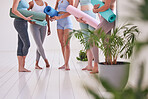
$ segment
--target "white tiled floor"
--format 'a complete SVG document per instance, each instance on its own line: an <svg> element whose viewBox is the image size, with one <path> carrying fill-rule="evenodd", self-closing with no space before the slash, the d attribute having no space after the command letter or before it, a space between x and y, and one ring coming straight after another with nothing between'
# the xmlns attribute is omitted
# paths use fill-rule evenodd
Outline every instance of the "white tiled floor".
<svg viewBox="0 0 148 99"><path fill-rule="evenodd" d="M71 51L70 61L69 62L71 71L59 70L58 69L59 66L63 65L63 59L62 54L60 50L48 50L50 51L46 51L46 54L51 66L49 69L44 67L46 66L45 65L42 59L42 57L39 64L43 67L43 70L36 70L34 69L35 59L35 52L31 51L29 53L26 60L26 68L30 69L32 71L29 73L21 73L17 71L17 66L18 68L17 61L16 52L14 51L8 52L6 51L0 52L0 99L93 99L93 97L89 94L84 86L84 85L88 85L92 87L96 92L97 93L104 97L108 97L109 95L103 88L101 84L96 82L92 76L88 71L82 71L81 69L88 64L86 63L88 62L81 62L76 60L76 56L78 56L78 51L74 50ZM138 67L132 66L131 69L129 80L129 84L135 85L137 81L136 79L138 74ZM103 61L103 58L101 54L100 57L100 61ZM147 81L148 80L145 80L145 85ZM148 67L147 69L144 71L148 70Z"/></svg>
<svg viewBox="0 0 148 99"><path fill-rule="evenodd" d="M89 72L80 70L88 63L84 62L81 62L77 61L75 57L79 54L75 51L71 51L70 65L71 71L59 70L57 68L63 64L63 60L62 55L60 51L46 51L47 58L48 58L51 65L50 69L45 68L45 64L44 64L42 59L40 60L40 64L43 68L43 70L36 70L34 69L35 57L35 52L29 52L29 53L26 60L26 68L30 69L32 73L19 73L17 70L17 60L16 53L12 51L13 52L1 52L0 59L1 59L0 68L0 99L51 99L92 99L92 96L90 96L83 86L86 84L91 85L98 94L101 94L100 90L101 86L97 84L95 80L93 79L92 75L89 74Z"/></svg>

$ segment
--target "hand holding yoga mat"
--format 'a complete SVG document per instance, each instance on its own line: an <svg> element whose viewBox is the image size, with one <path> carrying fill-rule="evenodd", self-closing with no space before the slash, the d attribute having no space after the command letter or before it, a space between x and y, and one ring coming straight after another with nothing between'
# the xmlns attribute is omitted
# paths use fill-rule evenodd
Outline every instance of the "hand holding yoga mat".
<svg viewBox="0 0 148 99"><path fill-rule="evenodd" d="M81 16L83 20L87 22L86 23L95 28L97 28L97 26L98 26L100 22L94 18L85 13L78 9L70 5L66 8L66 11L75 16L76 17L81 18Z"/></svg>
<svg viewBox="0 0 148 99"><path fill-rule="evenodd" d="M99 12L103 18L104 18L109 22L111 23L115 21L116 17L116 15L111 11L113 10L109 9L103 12ZM99 4L100 4L99 8L103 6L105 4L99 0L91 0L91 2L93 6Z"/></svg>
<svg viewBox="0 0 148 99"><path fill-rule="evenodd" d="M46 20L42 21L34 20L34 19L30 21L35 22L35 24L41 25L42 26L46 26L47 25L47 21Z"/></svg>
<svg viewBox="0 0 148 99"><path fill-rule="evenodd" d="M45 13L50 16L52 17L57 16L58 16L58 11L57 11L51 7L50 6L46 6L44 10L44 14Z"/></svg>
<svg viewBox="0 0 148 99"><path fill-rule="evenodd" d="M25 17L31 16L32 12L34 16L30 18L34 19L32 20L31 21L36 23L37 24L42 26L46 26L47 24L46 19L45 21L46 15L43 13L37 13L32 11L24 10L17 10L21 13L25 16L27 16ZM12 9L10 9L10 17L13 18L21 18L12 13ZM39 15L39 16L38 17L38 15ZM44 17L45 17L45 18L44 19Z"/></svg>
<svg viewBox="0 0 148 99"><path fill-rule="evenodd" d="M25 10L18 9L19 12L26 17L28 17L32 15L34 16L30 18L37 20L42 21L46 19L46 14L38 12L36 12ZM19 17L12 13L12 7L10 10L10 17L15 18L19 18Z"/></svg>

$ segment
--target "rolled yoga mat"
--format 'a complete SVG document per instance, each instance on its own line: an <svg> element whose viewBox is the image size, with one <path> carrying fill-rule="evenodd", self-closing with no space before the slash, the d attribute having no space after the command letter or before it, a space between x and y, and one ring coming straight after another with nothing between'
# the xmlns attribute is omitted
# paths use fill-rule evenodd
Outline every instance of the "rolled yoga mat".
<svg viewBox="0 0 148 99"><path fill-rule="evenodd" d="M105 18L107 21L111 23L115 21L116 17L116 15L111 11L113 10L109 9L103 12L99 12L103 18ZM91 2L93 6L99 4L100 4L99 8L105 4L99 0L91 0Z"/></svg>
<svg viewBox="0 0 148 99"><path fill-rule="evenodd" d="M81 18L81 16L83 20L87 22L86 23L95 28L97 28L97 26L98 26L100 22L94 18L85 13L78 9L70 5L66 8L66 11L70 13L70 14L75 16L76 17Z"/></svg>
<svg viewBox="0 0 148 99"><path fill-rule="evenodd" d="M46 26L47 25L47 21L46 20L42 21L34 20L34 19L30 21L37 23L36 24L43 26Z"/></svg>
<svg viewBox="0 0 148 99"><path fill-rule="evenodd" d="M52 17L57 16L58 16L58 11L57 11L51 7L50 6L46 6L44 10L44 14L45 13L50 16Z"/></svg>
<svg viewBox="0 0 148 99"><path fill-rule="evenodd" d="M31 11L25 10L23 10L19 9L18 11L23 15L26 17L28 17L32 15L34 16L30 18L37 20L42 21L44 21L46 18L46 14L38 12ZM19 17L12 13L12 7L10 10L10 17L15 18L19 18Z"/></svg>
<svg viewBox="0 0 148 99"><path fill-rule="evenodd" d="M30 21L35 22L37 24L42 26L46 26L47 25L47 21L43 18L43 16L39 15L40 18L37 18L38 17L37 15L39 14L36 14L34 17L31 17L33 20ZM11 18L21 18L12 13L12 9L10 9L10 16ZM23 12L23 14L25 14L29 12L30 13L30 11L28 11L26 10L26 11L22 10L21 11L19 10L21 14L21 12ZM24 16L28 17L28 16L31 16L31 14L30 15L27 14L27 16L25 15ZM46 15L43 13L42 14L45 15L45 18L46 18ZM37 13L32 11L31 12L36 13ZM41 13L40 13L41 14ZM41 17L40 16L41 16ZM35 19L34 19L35 18ZM39 19L40 19L40 20ZM44 20L43 20L44 19Z"/></svg>

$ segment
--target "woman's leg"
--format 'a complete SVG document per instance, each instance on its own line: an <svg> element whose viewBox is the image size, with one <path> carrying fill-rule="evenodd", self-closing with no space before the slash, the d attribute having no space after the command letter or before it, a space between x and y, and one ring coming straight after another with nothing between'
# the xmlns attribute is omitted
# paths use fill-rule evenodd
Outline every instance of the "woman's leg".
<svg viewBox="0 0 148 99"><path fill-rule="evenodd" d="M105 65L106 63L113 64L112 61L112 59L111 54L108 53L105 58ZM107 31L107 35L111 35L111 29L108 33ZM108 39L107 39L104 41L108 42ZM106 47L105 43L104 46Z"/></svg>
<svg viewBox="0 0 148 99"><path fill-rule="evenodd" d="M72 30L69 29L65 29L64 32L64 41L65 53L64 51L65 57L65 70L70 70L69 67L69 63L68 65L70 54L70 39L68 42L66 41L68 40L70 31ZM67 42L67 44L65 43Z"/></svg>
<svg viewBox="0 0 148 99"><path fill-rule="evenodd" d="M24 70L26 72L31 72L31 71L24 68L25 66L25 60L28 53L29 47L30 47L30 43L28 35L28 33L25 35L21 35L20 39L21 37L23 44L23 50L22 48L23 55L22 60L23 64L22 62Z"/></svg>
<svg viewBox="0 0 148 99"><path fill-rule="evenodd" d="M37 26L31 24L30 26L31 32L35 41L36 44L36 36L38 36L38 39L40 39L39 36L39 30L40 26L35 25ZM36 53L36 58L35 69L43 69L38 65L40 57L40 54L37 48ZM36 33L37 31L37 34Z"/></svg>
<svg viewBox="0 0 148 99"><path fill-rule="evenodd" d="M101 18L101 22L97 28L98 29L94 32L97 32L101 27L107 35L110 35L111 34L111 30L115 27L115 21L111 23L110 23L107 21L102 17ZM110 62L111 57L109 56L111 55L108 55L104 58L107 58L105 60L109 62ZM107 39L104 41L109 41ZM104 46L105 46L105 45L104 44Z"/></svg>
<svg viewBox="0 0 148 99"><path fill-rule="evenodd" d="M92 54L93 52L94 62L94 68L93 66L92 72L89 73L98 73L98 65L99 61L98 52L98 47L97 47L94 45L91 49Z"/></svg>
<svg viewBox="0 0 148 99"><path fill-rule="evenodd" d="M46 59L44 52L44 50L42 44L40 33L40 30L41 26L35 24L31 24L30 26L33 37L37 46L37 49L38 53L37 51L36 61L35 68L38 69L42 69L38 64L40 56L40 55L44 58L42 59Z"/></svg>
<svg viewBox="0 0 148 99"><path fill-rule="evenodd" d="M46 35L46 29L47 27L46 26L42 26L40 30L40 34L42 43L42 46ZM44 60L46 64L46 67L50 67L49 63L46 57Z"/></svg>
<svg viewBox="0 0 148 99"><path fill-rule="evenodd" d="M94 66L92 70L93 71L89 73L98 73L98 65L99 61L98 52L98 48L99 47L95 46L95 44L91 47L91 51L94 59ZM89 26L90 31L91 30L95 30L93 27Z"/></svg>
<svg viewBox="0 0 148 99"><path fill-rule="evenodd" d="M62 29L57 29L58 37L61 45L63 57L65 62L65 54L64 41L64 30ZM64 69L65 67L65 63L63 66L59 67L59 69Z"/></svg>
<svg viewBox="0 0 148 99"><path fill-rule="evenodd" d="M89 72L92 68L92 61L93 57L90 49L87 49L87 55L88 61L88 65L84 68L81 70L89 70ZM80 23L80 26L82 30L88 29L88 25L83 23ZM89 35L88 32L84 31L83 32ZM83 35L84 37L85 39L85 35Z"/></svg>
<svg viewBox="0 0 148 99"><path fill-rule="evenodd" d="M23 56L23 66L25 66L25 62L26 56ZM24 68L25 72L28 71L26 72L31 72L31 71Z"/></svg>
<svg viewBox="0 0 148 99"><path fill-rule="evenodd" d="M98 29L94 31L97 32L98 32L98 31L101 27L107 35L109 33L110 34L111 33L111 29L114 28L115 24L114 22L110 23L103 18L101 16L101 22L97 28ZM92 49L92 51L94 58L94 67L92 72L90 73L97 73L98 71L98 62L99 64L98 55L98 48L94 46ZM107 55L107 57L108 57L108 56ZM106 59L105 58L105 60L106 60Z"/></svg>
<svg viewBox="0 0 148 99"><path fill-rule="evenodd" d="M14 26L16 30L18 33L18 47L17 52L18 60L19 68L19 72L29 72L31 71L24 68L25 64L24 62L25 62L24 58L22 57L25 56L25 58L28 53L29 47L30 47L30 43L28 35L28 33L27 28L28 30L27 26L28 28L27 21L23 20L15 19L14 24Z"/></svg>
<svg viewBox="0 0 148 99"><path fill-rule="evenodd" d="M93 56L91 50L89 50L91 49L87 50L87 55L88 61L88 65L84 68L81 70L86 70L91 71L93 67L92 68L92 64Z"/></svg>
<svg viewBox="0 0 148 99"><path fill-rule="evenodd" d="M24 67L23 66L23 57L21 56L17 56L18 62L19 68L18 66L18 71L21 72L22 72Z"/></svg>
<svg viewBox="0 0 148 99"><path fill-rule="evenodd" d="M23 44L23 46L22 50L23 56L27 56L30 46L30 42L28 34L28 26L27 22L25 22L21 24L20 25L19 27L21 28L17 31L20 33L18 33L21 40Z"/></svg>

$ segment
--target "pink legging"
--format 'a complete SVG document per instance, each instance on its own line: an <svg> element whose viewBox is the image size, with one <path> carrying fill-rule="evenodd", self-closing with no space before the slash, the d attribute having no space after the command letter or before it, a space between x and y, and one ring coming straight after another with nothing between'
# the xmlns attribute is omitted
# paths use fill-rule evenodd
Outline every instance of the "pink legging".
<svg viewBox="0 0 148 99"><path fill-rule="evenodd" d="M110 23L107 21L102 17L100 17L100 21L101 21L96 30L94 31L100 30L98 29L102 28L106 34L111 34L111 30L113 29L115 25L115 21L111 23ZM98 47L94 46L91 48L91 50L94 58L94 62L99 63L98 52Z"/></svg>

